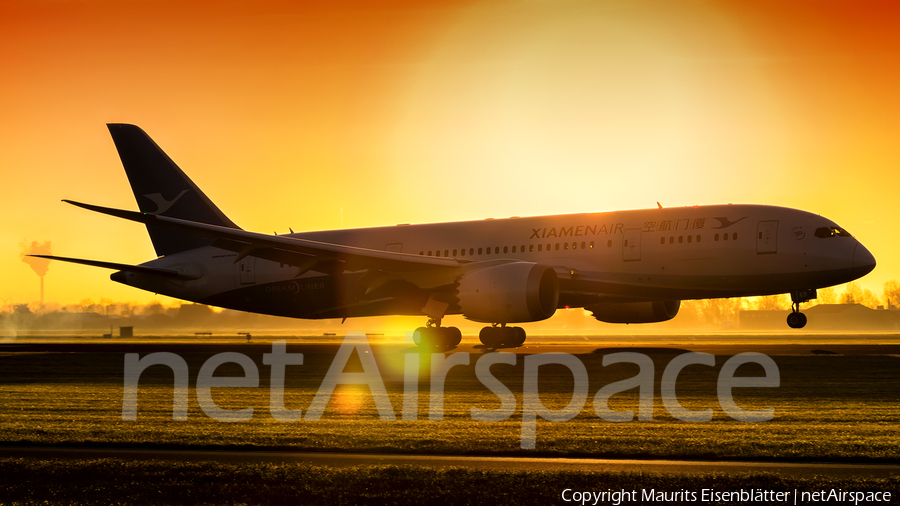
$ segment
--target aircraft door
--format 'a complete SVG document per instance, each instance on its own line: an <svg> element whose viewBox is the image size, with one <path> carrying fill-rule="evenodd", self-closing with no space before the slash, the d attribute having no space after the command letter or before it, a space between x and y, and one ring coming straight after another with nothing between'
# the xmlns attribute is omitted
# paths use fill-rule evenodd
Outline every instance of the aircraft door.
<svg viewBox="0 0 900 506"><path fill-rule="evenodd" d="M240 282L242 285L255 284L255 257L249 256L241 260L239 264Z"/></svg>
<svg viewBox="0 0 900 506"><path fill-rule="evenodd" d="M773 254L777 253L777 237L778 221L773 220L769 221L761 221L758 223L757 238L757 254Z"/></svg>
<svg viewBox="0 0 900 506"><path fill-rule="evenodd" d="M641 261L641 241L642 229L626 229L623 233L623 261Z"/></svg>
<svg viewBox="0 0 900 506"><path fill-rule="evenodd" d="M390 243L385 246L385 251L392 252L396 252L398 253L402 252L403 243Z"/></svg>

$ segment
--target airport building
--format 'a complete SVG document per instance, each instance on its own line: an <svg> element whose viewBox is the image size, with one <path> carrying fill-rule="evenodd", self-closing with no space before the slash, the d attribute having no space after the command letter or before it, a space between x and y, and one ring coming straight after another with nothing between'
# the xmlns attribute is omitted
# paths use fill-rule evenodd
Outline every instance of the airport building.
<svg viewBox="0 0 900 506"><path fill-rule="evenodd" d="M893 307L886 309L881 305L876 310L860 304L819 304L802 310L808 316L808 322L804 330L823 331L885 331L900 330L900 309ZM739 314L739 329L744 330L773 330L783 329L789 310L742 310Z"/></svg>

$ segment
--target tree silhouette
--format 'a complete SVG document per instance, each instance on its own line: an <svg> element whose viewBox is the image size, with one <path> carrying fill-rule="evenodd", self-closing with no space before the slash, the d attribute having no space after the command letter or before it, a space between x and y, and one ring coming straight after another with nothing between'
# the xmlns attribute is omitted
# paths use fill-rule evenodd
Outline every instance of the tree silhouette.
<svg viewBox="0 0 900 506"><path fill-rule="evenodd" d="M99 304L100 309L107 318L116 312L117 305L115 302L110 299L106 298L101 298Z"/></svg>
<svg viewBox="0 0 900 506"><path fill-rule="evenodd" d="M867 289L863 289L856 281L846 284L845 292L841 295L840 302L842 304L860 304L874 309L878 304L878 300L874 293Z"/></svg>
<svg viewBox="0 0 900 506"><path fill-rule="evenodd" d="M95 312L97 306L91 298L86 298L79 302L79 308L81 313L91 313Z"/></svg>
<svg viewBox="0 0 900 506"><path fill-rule="evenodd" d="M884 295L887 306L897 307L900 306L900 281L896 280L889 280L884 285Z"/></svg>
<svg viewBox="0 0 900 506"><path fill-rule="evenodd" d="M128 318L132 318L135 314L136 308L135 304L128 302L118 304L119 314L124 317Z"/></svg>
<svg viewBox="0 0 900 506"><path fill-rule="evenodd" d="M787 294L778 294L773 295L757 297L755 307L758 310L777 310L788 309L790 306L790 301Z"/></svg>
<svg viewBox="0 0 900 506"><path fill-rule="evenodd" d="M836 303L837 299L836 295L836 291L834 287L825 287L817 290L817 298L816 300L817 304L832 304Z"/></svg>

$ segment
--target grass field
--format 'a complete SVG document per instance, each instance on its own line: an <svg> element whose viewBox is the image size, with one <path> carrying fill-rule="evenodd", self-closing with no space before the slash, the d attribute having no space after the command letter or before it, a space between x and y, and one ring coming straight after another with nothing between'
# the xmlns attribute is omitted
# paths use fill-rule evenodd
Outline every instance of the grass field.
<svg viewBox="0 0 900 506"><path fill-rule="evenodd" d="M651 357L655 366L655 400L652 420L612 423L601 420L592 409L593 394L604 385L636 375L638 368L633 364L600 365L604 354L628 349L610 349L578 354L589 374L588 400L578 416L560 424L538 419L535 450L521 450L523 359L520 354L516 365L496 364L490 371L517 396L516 412L504 422L473 421L470 408L497 409L500 400L476 378L474 362L484 351L473 352L470 365L451 368L445 386L443 421L428 420L430 382L427 355L422 355L417 420L401 421L404 355L415 350L401 346L374 347L374 353L397 418L394 422L380 419L367 386L339 385L320 421L278 422L269 415L269 366L262 364L262 354L272 349L267 346L180 346L166 343L122 350L113 345L84 351L61 350L25 351L7 350L0 355L0 443L96 445L282 448L310 450L559 456L818 460L900 462L900 357L883 355L806 354L773 356L782 377L779 388L735 389L735 402L747 409L775 408L774 420L757 423L742 423L727 416L719 407L716 391L717 373L726 357L717 357L716 366L688 365L678 378L677 399L688 409L715 409L712 422L693 423L676 420L664 409L658 385L665 365L683 350L644 348L636 350ZM212 355L229 349L249 355L260 371L260 387L213 389L213 398L220 407L232 409L254 407L254 417L248 422L221 423L201 412L192 384L202 364ZM187 360L192 381L187 421L172 421L172 372L164 366L150 366L141 377L137 421L122 421L123 359L125 351L146 353L170 350ZM304 365L287 367L286 408L307 410L329 368L338 345L288 346L289 353L304 352ZM573 381L566 367L550 365L539 368L539 398L547 407L562 408L570 399ZM638 409L637 391L614 395L609 406L616 411ZM243 374L236 364L225 364L217 370L217 376ZM763 368L749 364L738 369L741 376L761 375ZM347 372L362 370L356 357L347 365Z"/></svg>
<svg viewBox="0 0 900 506"><path fill-rule="evenodd" d="M527 472L482 471L457 468L438 470L418 467L386 466L334 468L297 464L235 464L211 462L141 462L106 459L71 461L20 459L0 459L0 504L85 504L98 505L185 504L386 505L565 504L562 491L636 491L639 500L646 491L665 492L671 495L662 504L695 504L701 501L672 499L671 493L682 491L693 492L698 500L704 488L725 492L757 490L791 493L834 490L864 492L898 491L900 478L793 478L764 473L677 475L592 472ZM826 501L803 501L802 497L795 504L836 504ZM883 504L897 504L896 493L892 493L892 500Z"/></svg>

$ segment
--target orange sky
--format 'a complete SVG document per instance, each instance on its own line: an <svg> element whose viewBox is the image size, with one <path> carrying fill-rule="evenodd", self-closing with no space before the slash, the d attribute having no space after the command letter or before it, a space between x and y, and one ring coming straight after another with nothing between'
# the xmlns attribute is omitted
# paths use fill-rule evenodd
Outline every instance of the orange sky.
<svg viewBox="0 0 900 506"><path fill-rule="evenodd" d="M8 0L0 3L0 157L2 226L0 230L0 299L27 303L39 299L38 278L20 258L22 243L50 240L54 254L135 263L154 257L144 227L61 204L63 197L117 208L137 208L104 123L129 122L143 127L219 206L241 227L262 232L303 230L639 208L735 202L781 205L822 213L851 231L870 248L880 265L861 282L878 294L887 279L900 279L900 225L895 223L900 147L900 11L892 2L763 1L695 2L588 1L512 2L194 2L188 7L169 0L106 1ZM158 297L108 281L109 271L54 262L46 277L46 301L65 303L100 297L145 302Z"/></svg>

